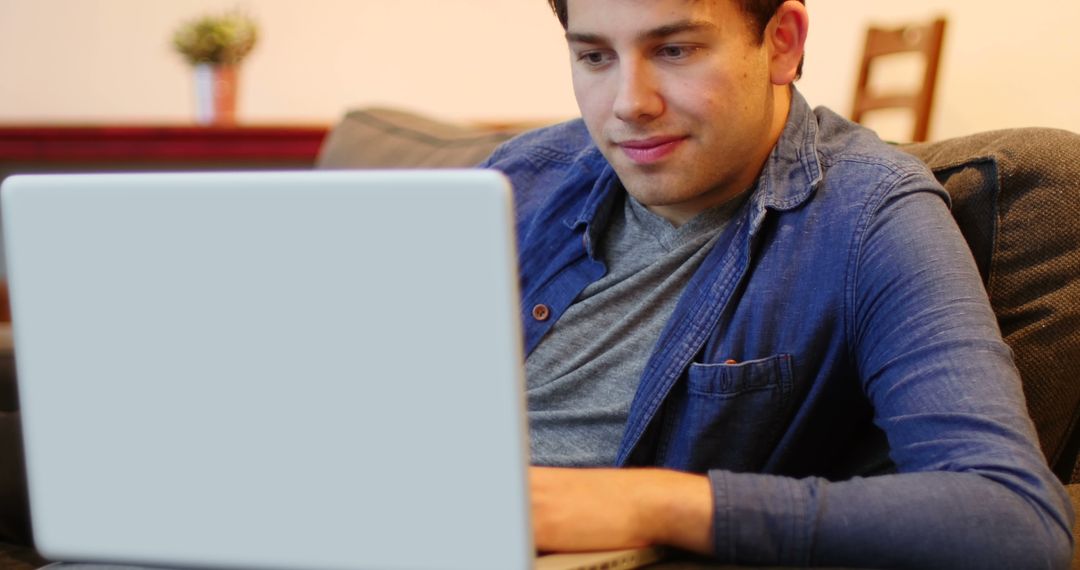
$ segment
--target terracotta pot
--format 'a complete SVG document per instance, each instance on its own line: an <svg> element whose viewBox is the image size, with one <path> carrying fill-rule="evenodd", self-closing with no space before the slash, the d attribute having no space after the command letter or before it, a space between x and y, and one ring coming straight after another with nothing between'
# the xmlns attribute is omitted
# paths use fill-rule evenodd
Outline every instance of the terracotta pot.
<svg viewBox="0 0 1080 570"><path fill-rule="evenodd" d="M197 124L218 126L233 125L237 122L235 116L237 91L237 66L231 65L197 64L194 69L196 105L196 113L195 120Z"/></svg>

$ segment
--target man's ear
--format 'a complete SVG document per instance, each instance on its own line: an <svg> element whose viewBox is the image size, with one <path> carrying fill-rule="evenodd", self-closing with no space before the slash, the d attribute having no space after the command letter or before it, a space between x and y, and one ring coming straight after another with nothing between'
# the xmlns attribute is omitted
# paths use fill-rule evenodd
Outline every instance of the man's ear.
<svg viewBox="0 0 1080 570"><path fill-rule="evenodd" d="M764 40L768 43L771 49L770 62L770 71L772 83L776 85L789 85L797 79L808 31L809 17L805 5L797 0L787 0L777 10L766 29Z"/></svg>

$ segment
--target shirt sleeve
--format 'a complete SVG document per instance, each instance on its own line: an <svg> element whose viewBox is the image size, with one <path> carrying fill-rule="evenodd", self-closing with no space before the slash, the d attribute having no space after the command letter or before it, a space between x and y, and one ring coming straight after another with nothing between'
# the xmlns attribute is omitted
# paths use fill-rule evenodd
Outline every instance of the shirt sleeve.
<svg viewBox="0 0 1080 570"><path fill-rule="evenodd" d="M846 318L853 363L875 411L874 422L886 433L897 474L835 482L715 471L709 473L715 500L714 534L717 557L745 563L809 566L976 569L1069 568L1072 546L1072 511L1065 492L1040 453L1010 350L1002 339L972 256L946 205L920 174L910 176L867 208L856 235L846 278Z"/></svg>

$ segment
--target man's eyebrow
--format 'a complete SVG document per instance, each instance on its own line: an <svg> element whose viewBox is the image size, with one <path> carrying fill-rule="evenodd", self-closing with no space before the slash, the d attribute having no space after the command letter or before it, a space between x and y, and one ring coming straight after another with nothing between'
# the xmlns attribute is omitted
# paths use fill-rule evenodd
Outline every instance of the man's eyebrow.
<svg viewBox="0 0 1080 570"><path fill-rule="evenodd" d="M686 32L691 32L718 28L713 22L686 20L663 25L646 31L638 35L638 40L655 40ZM605 38L598 34L573 32L567 32L565 37L568 42L591 44L602 44L608 42Z"/></svg>
<svg viewBox="0 0 1080 570"><path fill-rule="evenodd" d="M568 42L590 44L600 44L605 42L602 36L595 34L585 33L567 32L565 36Z"/></svg>
<svg viewBox="0 0 1080 570"><path fill-rule="evenodd" d="M697 21L685 20L661 26L647 31L639 36L639 39L660 39L681 33L700 31L708 29L715 30L717 27L714 23L706 21Z"/></svg>

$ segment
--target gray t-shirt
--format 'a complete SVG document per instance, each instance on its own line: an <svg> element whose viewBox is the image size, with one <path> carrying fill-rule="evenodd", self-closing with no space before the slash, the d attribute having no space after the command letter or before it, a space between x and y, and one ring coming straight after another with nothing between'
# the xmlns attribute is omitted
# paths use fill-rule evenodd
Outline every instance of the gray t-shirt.
<svg viewBox="0 0 1080 570"><path fill-rule="evenodd" d="M553 466L606 466L614 464L632 401L642 373L660 333L673 311L683 289L743 200L737 199L706 211L677 228L626 194L622 204L616 204L598 245L598 254L608 267L606 275L587 287L526 359L527 393L533 464Z"/></svg>

